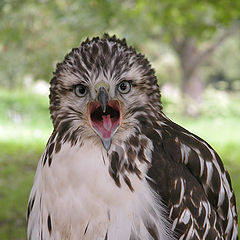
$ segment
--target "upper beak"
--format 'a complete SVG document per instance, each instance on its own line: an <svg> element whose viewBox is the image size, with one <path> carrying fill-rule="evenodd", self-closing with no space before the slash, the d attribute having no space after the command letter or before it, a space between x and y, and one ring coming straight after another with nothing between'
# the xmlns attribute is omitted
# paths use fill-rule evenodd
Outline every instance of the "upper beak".
<svg viewBox="0 0 240 240"><path fill-rule="evenodd" d="M100 86L98 90L98 93L97 98L99 102L101 105L102 109L105 114L106 111L107 103L109 99L109 96L107 90L104 88L106 87Z"/></svg>
<svg viewBox="0 0 240 240"><path fill-rule="evenodd" d="M105 114L106 111L107 103L109 100L109 95L108 90L109 92L109 86L110 88L109 84L106 83L102 81L103 82L99 82L95 87L95 91L97 92L97 98L98 100L101 105L102 109Z"/></svg>

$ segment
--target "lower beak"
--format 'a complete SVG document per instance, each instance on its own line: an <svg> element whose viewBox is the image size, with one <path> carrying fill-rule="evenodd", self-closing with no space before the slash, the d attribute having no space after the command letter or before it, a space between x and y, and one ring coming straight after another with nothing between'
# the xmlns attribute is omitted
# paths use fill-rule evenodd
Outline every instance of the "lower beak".
<svg viewBox="0 0 240 240"><path fill-rule="evenodd" d="M108 152L111 146L112 138L112 137L107 139L101 138L103 145L107 152Z"/></svg>

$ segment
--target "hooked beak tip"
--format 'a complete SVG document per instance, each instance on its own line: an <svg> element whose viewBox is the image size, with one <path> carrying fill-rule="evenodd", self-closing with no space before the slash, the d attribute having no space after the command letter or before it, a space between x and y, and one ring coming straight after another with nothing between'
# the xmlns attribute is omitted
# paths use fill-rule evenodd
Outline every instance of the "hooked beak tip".
<svg viewBox="0 0 240 240"><path fill-rule="evenodd" d="M111 138L107 139L102 139L102 141L103 145L107 152L108 152L111 146Z"/></svg>
<svg viewBox="0 0 240 240"><path fill-rule="evenodd" d="M106 111L106 104L101 104L102 109L105 114Z"/></svg>

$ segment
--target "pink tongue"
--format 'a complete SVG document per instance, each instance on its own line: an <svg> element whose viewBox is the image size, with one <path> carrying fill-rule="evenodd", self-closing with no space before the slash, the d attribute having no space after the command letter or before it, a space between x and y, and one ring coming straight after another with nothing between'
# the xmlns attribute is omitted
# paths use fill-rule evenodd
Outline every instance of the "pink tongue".
<svg viewBox="0 0 240 240"><path fill-rule="evenodd" d="M108 114L109 115L104 115L102 116L103 122L103 126L106 131L110 131L112 127L112 123L110 115Z"/></svg>

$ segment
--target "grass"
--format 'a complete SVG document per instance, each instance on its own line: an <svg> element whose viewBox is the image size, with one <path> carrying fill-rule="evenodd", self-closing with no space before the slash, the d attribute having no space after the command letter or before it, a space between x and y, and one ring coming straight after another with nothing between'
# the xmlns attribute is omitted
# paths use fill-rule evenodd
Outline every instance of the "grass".
<svg viewBox="0 0 240 240"><path fill-rule="evenodd" d="M0 239L7 240L21 240L26 239L26 228L25 215L29 193L32 185L37 163L43 151L48 138L52 130L52 126L49 116L47 96L43 96L25 91L8 91L0 89L0 207ZM240 126L239 122L240 112L240 97L221 93L205 95L207 102L204 106L203 110L204 114L201 118L189 118L183 117L179 114L178 109L179 102L174 102L168 99L164 99L165 111L170 118L194 133L205 139L212 145L222 158L227 169L229 170L237 199L240 199L240 132ZM216 100L216 96L220 99L224 98L224 106L220 100ZM238 203L238 211L240 211L239 201Z"/></svg>
<svg viewBox="0 0 240 240"><path fill-rule="evenodd" d="M48 101L47 96L43 96L23 91L8 91L0 90L0 167L0 239L7 240L21 240L26 239L26 225L25 216L28 198L32 184L38 160L42 153L48 137L52 129L48 111Z"/></svg>

